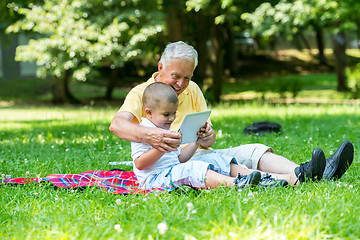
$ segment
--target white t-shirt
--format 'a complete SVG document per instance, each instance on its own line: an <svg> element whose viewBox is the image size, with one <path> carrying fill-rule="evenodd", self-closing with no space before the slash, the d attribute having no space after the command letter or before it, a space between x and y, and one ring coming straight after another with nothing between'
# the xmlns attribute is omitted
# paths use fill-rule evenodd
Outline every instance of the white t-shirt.
<svg viewBox="0 0 360 240"><path fill-rule="evenodd" d="M179 147L177 151L169 152L171 153L166 153L152 166L145 170L138 170L134 164L133 168L134 172L138 179L140 187L142 187L148 177L151 175L159 173L166 169L175 165L180 164L178 157L180 155L181 147ZM152 146L146 143L140 142L131 142L131 156L133 160L134 160L140 156L145 152L153 148ZM149 127L156 127L151 121L145 118L141 118L140 126Z"/></svg>

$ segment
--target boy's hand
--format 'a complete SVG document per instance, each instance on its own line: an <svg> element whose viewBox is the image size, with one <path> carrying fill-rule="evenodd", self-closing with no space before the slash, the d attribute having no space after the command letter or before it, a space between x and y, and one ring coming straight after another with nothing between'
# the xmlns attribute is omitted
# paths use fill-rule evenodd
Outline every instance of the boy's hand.
<svg viewBox="0 0 360 240"><path fill-rule="evenodd" d="M213 141L215 132L214 131L211 126L207 121L206 124L201 128L200 129L197 134L198 135L198 139L196 143L201 144L208 143Z"/></svg>

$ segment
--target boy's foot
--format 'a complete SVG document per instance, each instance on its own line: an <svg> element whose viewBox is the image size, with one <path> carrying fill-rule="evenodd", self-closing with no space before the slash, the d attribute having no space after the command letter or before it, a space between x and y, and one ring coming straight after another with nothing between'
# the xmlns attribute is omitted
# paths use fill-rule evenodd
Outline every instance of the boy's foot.
<svg viewBox="0 0 360 240"><path fill-rule="evenodd" d="M336 151L336 152L327 159L326 160L326 166L323 174L323 178L328 180L332 179L333 180L340 179L352 163L354 154L354 148L351 142L347 141L344 141Z"/></svg>
<svg viewBox="0 0 360 240"><path fill-rule="evenodd" d="M258 185L260 181L261 177L261 173L257 171L255 171L248 175L240 175L240 172L238 175L235 179L234 182L237 190L241 188L249 187Z"/></svg>
<svg viewBox="0 0 360 240"><path fill-rule="evenodd" d="M298 178L298 180L301 183L311 179L312 181L319 180L322 178L326 163L326 161L324 153L320 148L317 148L313 150L312 155L312 160L308 162L302 164L301 163L299 167L295 168L295 174Z"/></svg>
<svg viewBox="0 0 360 240"><path fill-rule="evenodd" d="M266 173L267 174L263 177L261 179L258 185L258 186L263 187L283 187L288 185L288 182L285 180L277 180L273 178L272 178L270 174Z"/></svg>

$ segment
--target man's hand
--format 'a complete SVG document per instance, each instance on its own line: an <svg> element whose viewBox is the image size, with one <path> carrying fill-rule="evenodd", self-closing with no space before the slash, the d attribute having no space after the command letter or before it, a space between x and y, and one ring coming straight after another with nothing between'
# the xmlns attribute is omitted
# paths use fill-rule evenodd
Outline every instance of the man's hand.
<svg viewBox="0 0 360 240"><path fill-rule="evenodd" d="M159 128L145 128L147 129L147 133L146 137L145 142L149 144L153 147L163 152L168 152L177 151L177 149L180 145L182 140L182 136L181 133L167 130Z"/></svg>
<svg viewBox="0 0 360 240"><path fill-rule="evenodd" d="M214 144L216 137L215 131L214 131L211 126L207 121L203 128L199 128L201 129L197 132L198 138L197 143L198 143L203 147L208 148L212 146Z"/></svg>
<svg viewBox="0 0 360 240"><path fill-rule="evenodd" d="M177 150L181 143L182 137L181 133L171 131L158 128L151 128L139 126L139 124L132 122L134 115L128 112L118 112L113 119L110 126L110 131L119 137L125 140L136 142L145 142L149 144L160 151L165 152L169 152Z"/></svg>

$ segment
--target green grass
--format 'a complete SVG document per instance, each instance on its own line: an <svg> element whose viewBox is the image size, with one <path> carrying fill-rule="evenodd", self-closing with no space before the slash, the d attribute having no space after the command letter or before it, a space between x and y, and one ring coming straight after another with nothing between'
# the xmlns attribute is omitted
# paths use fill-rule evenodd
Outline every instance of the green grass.
<svg viewBox="0 0 360 240"><path fill-rule="evenodd" d="M212 120L216 133L223 132L216 142L215 148L224 148L241 144L259 142L273 147L276 152L298 163L309 160L314 147L321 147L327 156L334 152L343 140L353 141L356 152L353 165L339 182L327 181L305 184L293 188L267 189L253 188L237 192L233 189L227 188L199 192L189 191L157 194L124 196L114 195L97 188L89 188L82 191L73 191L57 189L49 185L31 184L24 186L0 185L0 239L358 239L358 230L360 226L359 163L360 118L359 105L272 105L246 104L242 105L223 105L213 108ZM109 124L118 107L108 108L23 107L7 108L2 107L0 111L0 173L17 177L25 177L28 170L31 177L44 176L59 173L78 173L89 170L108 170L113 168L107 164L111 161L130 160L130 144L111 134L108 129ZM243 128L252 122L265 120L274 121L282 125L282 133L259 136L249 136L242 133ZM156 225L165 221L169 229L164 235L160 235ZM188 210L187 203L193 203L194 210ZM114 229L115 224L120 224L121 232ZM121 205L116 204L117 199L121 199ZM132 168L124 167L127 171Z"/></svg>
<svg viewBox="0 0 360 240"><path fill-rule="evenodd" d="M335 74L322 73L320 74L294 75L290 75L270 77L265 77L258 80L250 79L231 82L224 84L224 91L223 99L228 100L247 99L251 100L265 98L265 100L274 99L279 99L280 97L279 88L290 84L296 80L300 85L300 90L295 99L318 102L322 100L349 100L352 95L348 92L340 92L336 91L337 80ZM293 98L292 92L288 91L284 93L286 98Z"/></svg>

